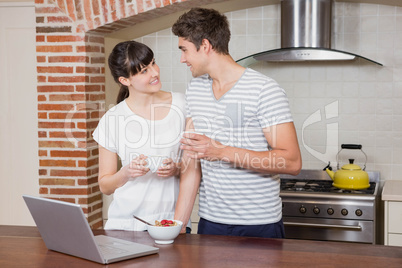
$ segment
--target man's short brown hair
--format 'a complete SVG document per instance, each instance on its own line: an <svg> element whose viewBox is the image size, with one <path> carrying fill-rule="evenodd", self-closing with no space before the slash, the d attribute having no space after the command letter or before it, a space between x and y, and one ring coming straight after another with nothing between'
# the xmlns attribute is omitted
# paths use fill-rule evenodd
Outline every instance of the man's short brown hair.
<svg viewBox="0 0 402 268"><path fill-rule="evenodd" d="M197 8L192 8L191 10L181 15L172 27L172 31L176 36L181 37L193 43L196 47L198 52L203 39L207 39L211 44L213 49L218 53L226 55L230 54L228 46L230 38L230 30L228 21L226 16L213 9Z"/></svg>

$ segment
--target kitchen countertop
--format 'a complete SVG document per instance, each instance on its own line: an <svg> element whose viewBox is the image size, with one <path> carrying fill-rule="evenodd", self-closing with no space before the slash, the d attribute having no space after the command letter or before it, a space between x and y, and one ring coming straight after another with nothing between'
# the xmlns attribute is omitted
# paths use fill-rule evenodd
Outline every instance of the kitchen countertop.
<svg viewBox="0 0 402 268"><path fill-rule="evenodd" d="M385 180L384 186L382 192L382 200L385 201L402 201L402 181L396 180L387 180L386 182Z"/></svg>
<svg viewBox="0 0 402 268"><path fill-rule="evenodd" d="M285 239L271 239L188 234L179 235L173 244L167 245L156 245L146 232L116 231L94 230L95 235L101 234L159 247L160 253L111 264L112 267L236 267L368 267L402 267L402 247L397 247L378 245L337 242L314 241ZM0 226L0 267L100 267L100 264L48 250L45 245L36 227L8 226Z"/></svg>

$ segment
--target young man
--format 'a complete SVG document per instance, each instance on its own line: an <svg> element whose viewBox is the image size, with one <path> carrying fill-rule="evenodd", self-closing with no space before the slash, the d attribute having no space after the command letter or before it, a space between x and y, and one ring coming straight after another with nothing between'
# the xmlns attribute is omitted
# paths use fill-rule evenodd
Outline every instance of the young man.
<svg viewBox="0 0 402 268"><path fill-rule="evenodd" d="M189 66L194 78L189 84L186 95L187 105L187 130L197 132L184 134L182 141L183 155L179 197L176 205L175 218L187 223L190 216L198 189L200 194L199 203L199 221L198 234L234 235L279 238L284 238L282 218L282 206L280 196L280 183L279 174L284 173L297 175L301 168L301 158L297 138L286 95L275 81L251 69L242 67L233 60L228 51L230 32L227 17L213 9L193 8L178 19L171 30L179 37L179 48L182 52L181 61Z"/></svg>

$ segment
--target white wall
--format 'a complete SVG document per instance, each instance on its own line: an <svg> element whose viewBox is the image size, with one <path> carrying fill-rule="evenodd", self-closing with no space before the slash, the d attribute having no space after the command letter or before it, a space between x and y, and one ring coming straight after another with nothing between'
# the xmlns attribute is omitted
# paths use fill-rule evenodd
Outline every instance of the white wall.
<svg viewBox="0 0 402 268"><path fill-rule="evenodd" d="M35 9L33 3L0 3L0 129L0 187L1 191L0 198L0 224L13 225L34 225L32 218L22 198L22 194L39 195L38 169L37 106L36 73Z"/></svg>

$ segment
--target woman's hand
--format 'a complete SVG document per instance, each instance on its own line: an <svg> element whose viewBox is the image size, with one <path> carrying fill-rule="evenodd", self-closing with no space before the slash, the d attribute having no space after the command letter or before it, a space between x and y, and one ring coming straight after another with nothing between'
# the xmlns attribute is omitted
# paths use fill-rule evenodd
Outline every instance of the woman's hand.
<svg viewBox="0 0 402 268"><path fill-rule="evenodd" d="M170 158L163 160L163 164L157 171L157 175L161 177L166 177L175 176L179 175L180 171L180 163L176 163Z"/></svg>
<svg viewBox="0 0 402 268"><path fill-rule="evenodd" d="M142 176L146 174L150 170L147 166L146 168L147 162L145 159L148 157L141 155L132 160L129 164L122 168L122 171L127 182L130 178L134 178Z"/></svg>

